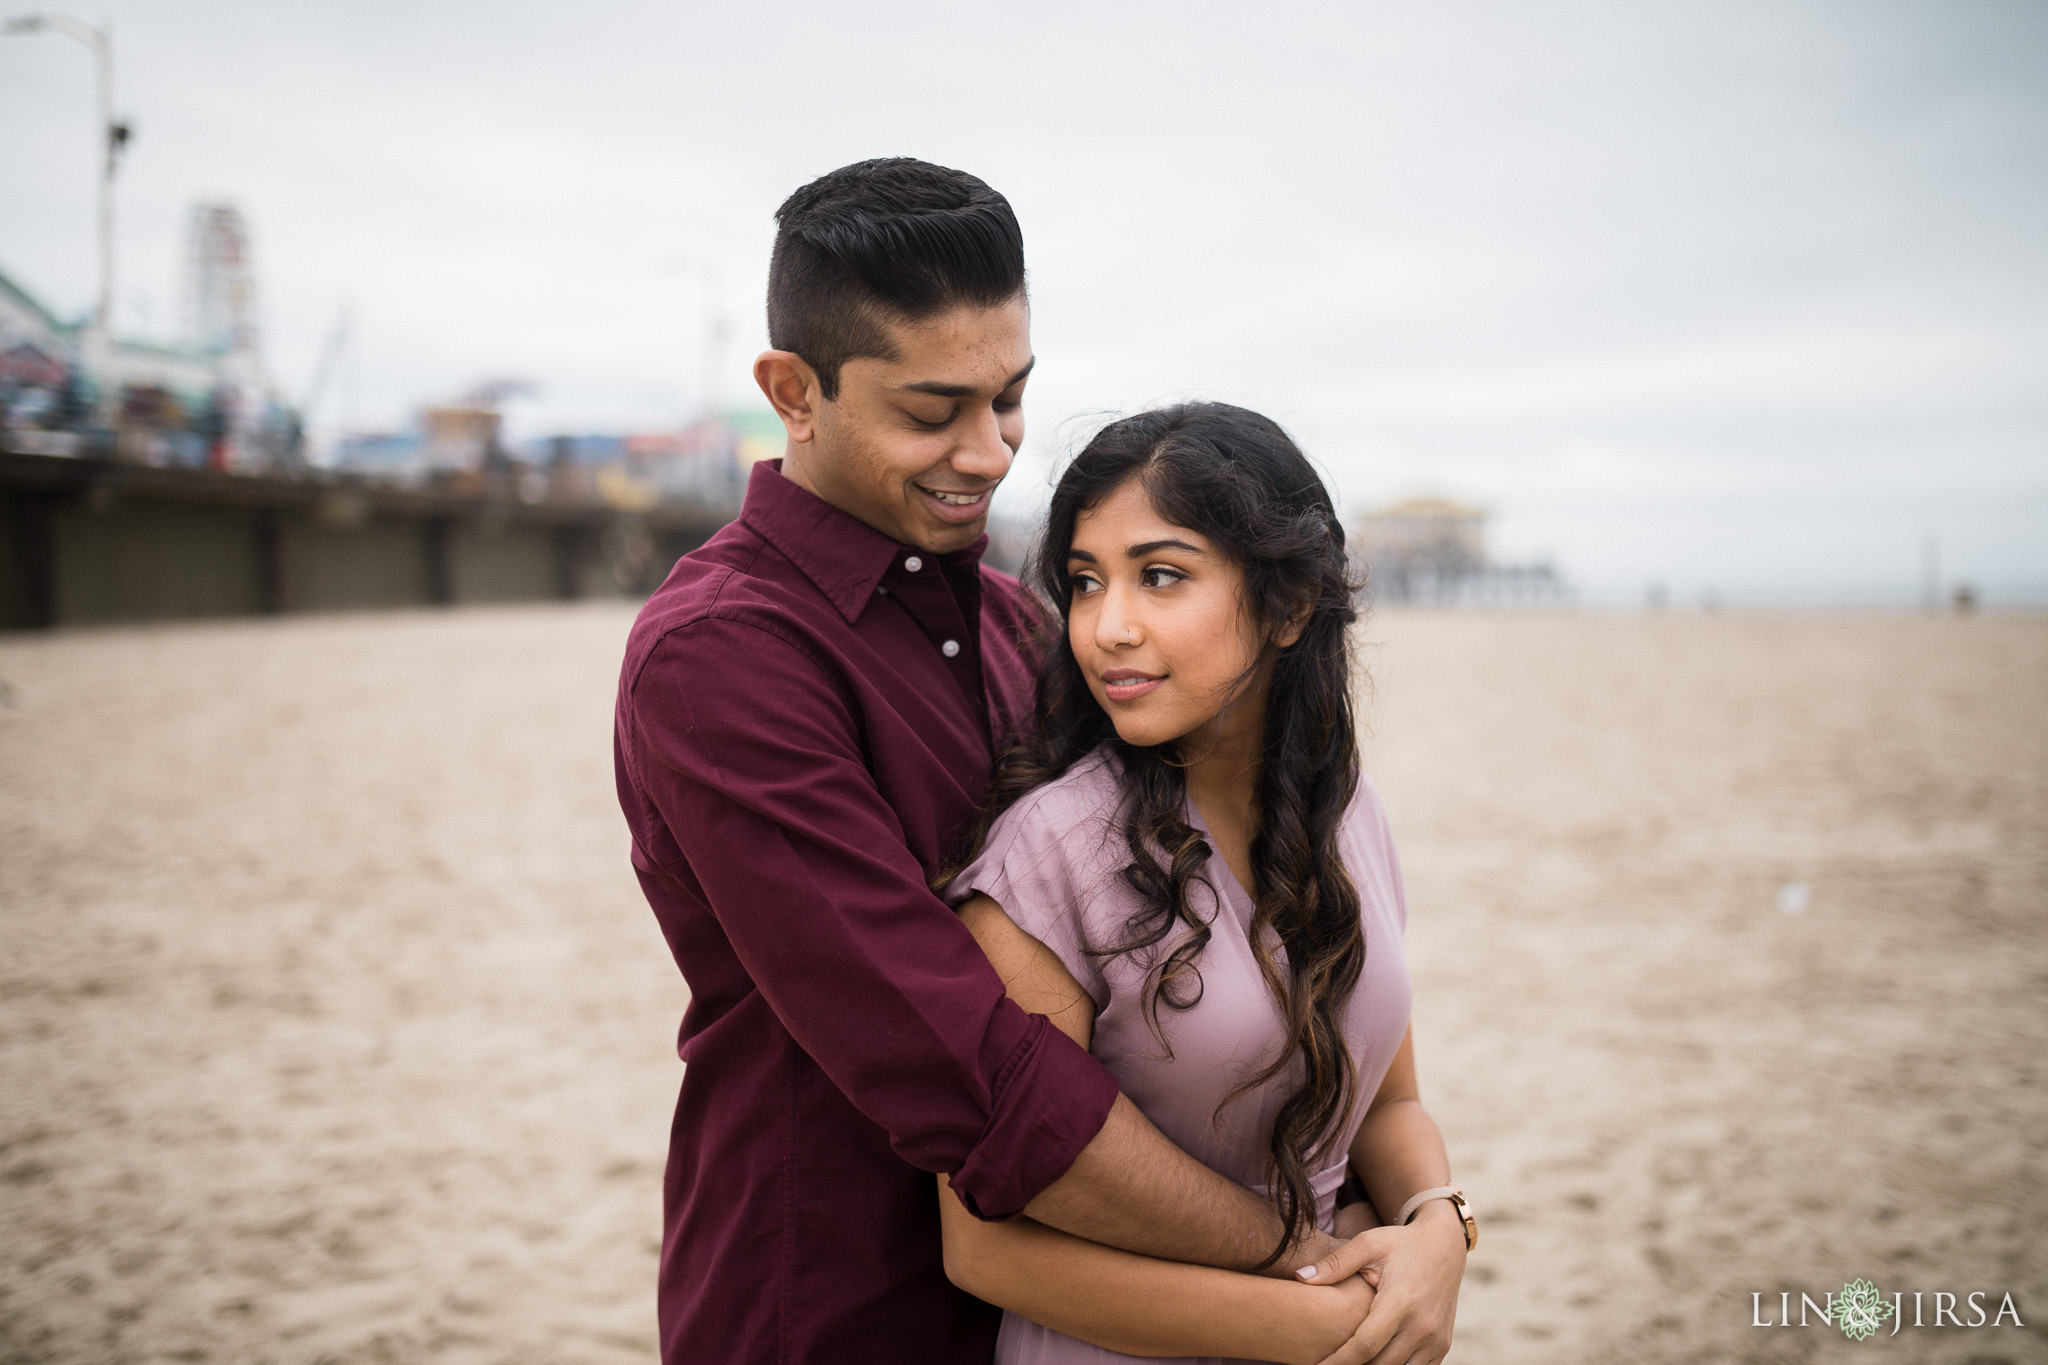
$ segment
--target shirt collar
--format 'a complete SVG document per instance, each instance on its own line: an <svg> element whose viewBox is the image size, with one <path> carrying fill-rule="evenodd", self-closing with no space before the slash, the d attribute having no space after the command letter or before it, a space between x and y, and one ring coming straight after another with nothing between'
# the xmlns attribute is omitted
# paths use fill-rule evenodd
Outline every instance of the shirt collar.
<svg viewBox="0 0 2048 1365"><path fill-rule="evenodd" d="M850 624L858 619L888 571L909 549L782 475L780 459L767 459L753 465L739 519L771 543L802 572ZM989 540L985 534L968 548L936 558L971 569L979 560Z"/></svg>

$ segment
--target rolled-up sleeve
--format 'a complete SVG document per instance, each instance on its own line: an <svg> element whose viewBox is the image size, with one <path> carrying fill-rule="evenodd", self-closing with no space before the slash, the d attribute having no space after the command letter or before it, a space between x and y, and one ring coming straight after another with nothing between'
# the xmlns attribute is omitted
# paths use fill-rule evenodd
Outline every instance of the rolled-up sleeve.
<svg viewBox="0 0 2048 1365"><path fill-rule="evenodd" d="M791 1036L858 1110L884 1129L897 1155L920 1169L948 1173L966 1205L986 1219L1010 1218L1065 1172L1105 1120L1118 1088L1107 1070L1044 1019L1019 1010L965 927L935 894L868 765L860 716L829 665L770 624L712 617L678 627L651 650L622 709L621 762L645 812L633 832L638 856L695 885L747 973Z"/></svg>

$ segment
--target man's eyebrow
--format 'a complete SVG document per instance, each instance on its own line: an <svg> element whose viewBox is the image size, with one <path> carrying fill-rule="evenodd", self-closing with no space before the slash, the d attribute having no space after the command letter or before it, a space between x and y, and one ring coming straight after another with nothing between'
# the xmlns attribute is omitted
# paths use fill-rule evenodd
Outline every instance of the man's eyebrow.
<svg viewBox="0 0 2048 1365"><path fill-rule="evenodd" d="M947 398L960 398L972 396L976 391L972 385L952 384L935 381L925 381L903 385L901 390ZM1036 356L1002 385L1002 390L1006 390L1021 382L1034 370Z"/></svg>

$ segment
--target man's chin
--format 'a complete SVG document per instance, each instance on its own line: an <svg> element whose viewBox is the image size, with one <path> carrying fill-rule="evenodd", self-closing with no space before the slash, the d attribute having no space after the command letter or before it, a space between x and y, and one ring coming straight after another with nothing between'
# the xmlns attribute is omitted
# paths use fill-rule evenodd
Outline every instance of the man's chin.
<svg viewBox="0 0 2048 1365"><path fill-rule="evenodd" d="M934 554L945 554L963 550L971 546L986 532L987 518L985 514L971 523L927 523L919 528L915 542L919 548Z"/></svg>
<svg viewBox="0 0 2048 1365"><path fill-rule="evenodd" d="M938 554L954 552L971 546L987 531L989 505L985 500L971 520L959 520L952 516L940 514L921 498L905 509L904 541L930 553Z"/></svg>

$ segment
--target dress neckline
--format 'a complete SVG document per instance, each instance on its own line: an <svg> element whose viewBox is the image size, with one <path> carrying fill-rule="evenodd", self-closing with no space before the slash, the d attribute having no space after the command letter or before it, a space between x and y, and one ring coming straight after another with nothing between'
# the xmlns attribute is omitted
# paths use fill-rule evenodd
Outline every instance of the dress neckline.
<svg viewBox="0 0 2048 1365"><path fill-rule="evenodd" d="M1219 897L1231 900L1238 908L1248 923L1250 914L1255 907L1252 897L1222 854L1215 838L1191 793L1184 793L1184 806L1191 825L1201 833L1210 850L1208 862L1204 869Z"/></svg>

